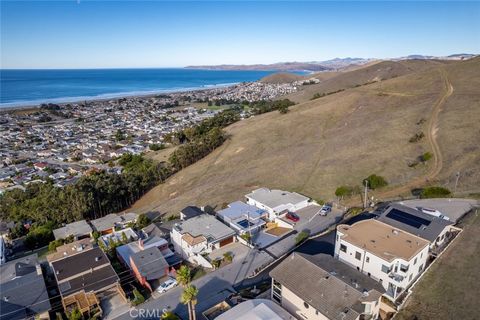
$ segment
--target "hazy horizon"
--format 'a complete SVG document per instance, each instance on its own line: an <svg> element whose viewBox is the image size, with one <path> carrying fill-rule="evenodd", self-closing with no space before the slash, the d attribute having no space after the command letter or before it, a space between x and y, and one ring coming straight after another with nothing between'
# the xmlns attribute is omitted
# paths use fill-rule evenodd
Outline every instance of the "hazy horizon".
<svg viewBox="0 0 480 320"><path fill-rule="evenodd" d="M232 2L145 2L7 1L1 1L1 69L101 69L124 68L181 68L192 65L245 64L266 64L295 61L304 62L329 60L338 57L351 57L388 59L416 54L443 56L459 53L480 53L480 3L476 2Z"/></svg>

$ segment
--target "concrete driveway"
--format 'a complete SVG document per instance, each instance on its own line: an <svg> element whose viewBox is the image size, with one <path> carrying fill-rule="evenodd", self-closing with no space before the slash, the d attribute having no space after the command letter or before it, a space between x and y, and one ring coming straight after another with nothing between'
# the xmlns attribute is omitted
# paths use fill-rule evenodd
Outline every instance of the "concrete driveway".
<svg viewBox="0 0 480 320"><path fill-rule="evenodd" d="M212 261L218 259L223 259L223 255L226 253L231 253L234 259L234 261L240 259L242 259L248 252L250 248L246 246L239 242L235 242L223 247L215 250L211 253L209 255L210 260Z"/></svg>

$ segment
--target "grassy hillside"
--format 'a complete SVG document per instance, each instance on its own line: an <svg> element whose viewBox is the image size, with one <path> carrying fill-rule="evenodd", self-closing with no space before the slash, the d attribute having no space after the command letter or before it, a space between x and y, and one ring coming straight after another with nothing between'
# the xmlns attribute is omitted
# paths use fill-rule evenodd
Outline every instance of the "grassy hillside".
<svg viewBox="0 0 480 320"><path fill-rule="evenodd" d="M479 189L480 183L478 175L480 165L478 145L480 113L478 75L480 71L480 59L470 61L444 65L434 62L423 71L417 72L420 68L409 63L382 63L377 65L376 70L397 70L406 74L390 79L350 89L291 107L290 112L284 115L274 112L248 119L234 124L227 128L230 138L224 145L205 158L175 175L164 184L156 187L134 205L134 209L141 211L157 210L168 213L175 212L186 204L217 205L238 199L253 188L263 186L297 191L317 199L333 199L335 187L344 184L358 185L363 178L373 173L382 175L389 181L393 196L411 189L397 191L397 187L413 182L424 185L426 177L451 186L451 172L457 170L471 170L468 176L462 176L459 190ZM417 132L428 132L430 127L443 155L439 175L435 173L437 166L433 160L410 169L407 164L426 151L432 152L432 144L427 137L416 143L410 143L409 139ZM368 70L363 75L354 70L356 79L370 79L375 73ZM453 93L449 95L449 84L453 85Z"/></svg>
<svg viewBox="0 0 480 320"><path fill-rule="evenodd" d="M297 74L291 73L275 73L273 74L265 77L260 80L261 81L259 82L276 84L281 83L291 83L298 80L302 80L306 78L305 77Z"/></svg>
<svg viewBox="0 0 480 320"><path fill-rule="evenodd" d="M377 82L416 72L420 72L447 62L443 62L428 60L408 60L399 62L391 61L383 61L375 63L346 72L326 73L334 76L332 77L327 76L319 80L325 80L320 83L315 85L305 86L303 90L289 95L288 98L296 102L304 102L310 100L315 93L324 94L335 92L339 90L352 88L373 82ZM322 72L317 74L322 77Z"/></svg>
<svg viewBox="0 0 480 320"><path fill-rule="evenodd" d="M477 319L480 312L478 301L478 293L480 289L480 281L478 281L478 267L480 263L478 252L480 245L480 216L473 212L468 219L467 226L451 246L432 266L419 282L404 308L395 319L402 320L428 320L433 319L442 320L455 319L470 320Z"/></svg>

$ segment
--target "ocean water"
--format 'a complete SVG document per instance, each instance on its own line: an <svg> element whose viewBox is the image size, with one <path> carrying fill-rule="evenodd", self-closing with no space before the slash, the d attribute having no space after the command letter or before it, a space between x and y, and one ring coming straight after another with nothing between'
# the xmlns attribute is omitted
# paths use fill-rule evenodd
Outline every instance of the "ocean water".
<svg viewBox="0 0 480 320"><path fill-rule="evenodd" d="M216 86L222 86L249 81L255 81L276 71L233 71L180 69L113 69L51 70L0 70L0 108L31 105L50 102L55 103L67 102L157 93L206 88Z"/></svg>

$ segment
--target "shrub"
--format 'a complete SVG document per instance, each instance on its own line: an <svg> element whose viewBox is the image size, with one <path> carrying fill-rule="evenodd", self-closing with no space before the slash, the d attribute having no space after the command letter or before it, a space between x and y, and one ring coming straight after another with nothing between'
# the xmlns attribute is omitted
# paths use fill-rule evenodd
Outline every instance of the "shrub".
<svg viewBox="0 0 480 320"><path fill-rule="evenodd" d="M418 132L420 133L417 133L409 139L410 144L411 143L415 143L419 141L424 138L424 133L422 132Z"/></svg>
<svg viewBox="0 0 480 320"><path fill-rule="evenodd" d="M64 242L62 239L58 239L58 240L51 241L49 244L48 249L50 252L54 252L55 251L57 247L61 246L65 243Z"/></svg>
<svg viewBox="0 0 480 320"><path fill-rule="evenodd" d="M382 176L378 176L378 175L373 174L363 180L367 180L368 182L368 187L373 190L379 188L384 187L388 185L387 181Z"/></svg>
<svg viewBox="0 0 480 320"><path fill-rule="evenodd" d="M284 105L280 106L278 109L280 114L284 114L288 113L289 109L288 106Z"/></svg>
<svg viewBox="0 0 480 320"><path fill-rule="evenodd" d="M229 252L227 252L223 254L223 257L226 262L232 262L233 258L233 255Z"/></svg>
<svg viewBox="0 0 480 320"><path fill-rule="evenodd" d="M443 187L433 186L432 187L428 187L423 189L420 195L421 198L440 198L448 196L451 194L451 191Z"/></svg>
<svg viewBox="0 0 480 320"><path fill-rule="evenodd" d="M134 289L133 291L134 299L132 300L132 304L136 306L143 303L145 300L144 296L137 290L139 289Z"/></svg>
<svg viewBox="0 0 480 320"><path fill-rule="evenodd" d="M431 159L434 156L429 152L428 152L424 153L424 154L420 156L420 160L423 162L425 162Z"/></svg>
<svg viewBox="0 0 480 320"><path fill-rule="evenodd" d="M251 235L249 233L245 233L241 235L241 238L248 242L250 242L251 238Z"/></svg>
<svg viewBox="0 0 480 320"><path fill-rule="evenodd" d="M339 187L338 187L335 192L335 195L340 198L344 198L345 197L354 195L360 193L361 190L360 189L358 186L354 186L354 187L346 185L344 185Z"/></svg>
<svg viewBox="0 0 480 320"><path fill-rule="evenodd" d="M295 236L295 241L296 245L297 245L301 243L307 239L309 237L310 233L309 231L304 230L297 234L296 238Z"/></svg>
<svg viewBox="0 0 480 320"><path fill-rule="evenodd" d="M161 150L165 148L163 144L159 144L153 143L154 144L150 144L149 147L150 150L155 151Z"/></svg>

